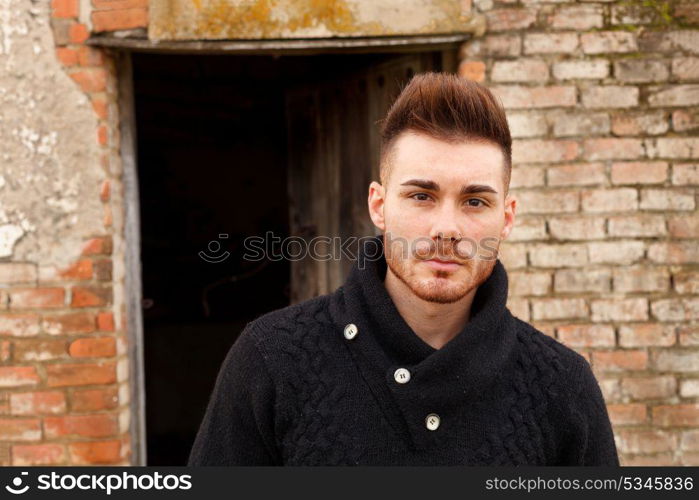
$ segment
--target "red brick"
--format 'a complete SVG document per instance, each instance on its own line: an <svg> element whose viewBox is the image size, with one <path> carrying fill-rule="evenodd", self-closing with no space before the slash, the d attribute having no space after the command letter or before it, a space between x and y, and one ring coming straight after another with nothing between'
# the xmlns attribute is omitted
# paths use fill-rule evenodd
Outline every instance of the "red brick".
<svg viewBox="0 0 699 500"><path fill-rule="evenodd" d="M648 302L646 298L636 297L637 298L614 299L600 299L592 300L591 304L593 321L597 322L606 321L640 321L648 319Z"/></svg>
<svg viewBox="0 0 699 500"><path fill-rule="evenodd" d="M107 144L108 142L108 130L106 126L102 125L97 128L97 143L103 146Z"/></svg>
<svg viewBox="0 0 699 500"><path fill-rule="evenodd" d="M38 441L41 437L41 424L39 419L21 418L0 418L0 440L5 441Z"/></svg>
<svg viewBox="0 0 699 500"><path fill-rule="evenodd" d="M675 291L680 294L694 294L699 295L699 270L680 270L682 271L673 272L673 280Z"/></svg>
<svg viewBox="0 0 699 500"><path fill-rule="evenodd" d="M0 336L15 336L19 337L34 336L39 333L39 314L19 314L3 313L0 317Z"/></svg>
<svg viewBox="0 0 699 500"><path fill-rule="evenodd" d="M672 184L677 185L693 185L691 184L699 185L699 164L679 164L673 164L672 173Z"/></svg>
<svg viewBox="0 0 699 500"><path fill-rule="evenodd" d="M145 27L148 25L148 10L145 8L133 8L129 9L106 11L94 11L91 16L94 32L112 31Z"/></svg>
<svg viewBox="0 0 699 500"><path fill-rule="evenodd" d="M64 269L58 271L58 274L61 278L69 280L88 280L92 278L93 272L92 261L88 259L81 259Z"/></svg>
<svg viewBox="0 0 699 500"><path fill-rule="evenodd" d="M586 212L596 212L594 213L636 210L638 206L636 189L631 188L612 188L608 189L595 189L583 191L581 195L582 210Z"/></svg>
<svg viewBox="0 0 699 500"><path fill-rule="evenodd" d="M674 327L666 325L650 323L640 324L621 325L619 329L619 344L623 347L665 346L669 346L674 345L676 336Z"/></svg>
<svg viewBox="0 0 699 500"><path fill-rule="evenodd" d="M85 67L94 66L100 66L104 65L104 57L102 51L88 46L83 46L78 49L78 61L80 65Z"/></svg>
<svg viewBox="0 0 699 500"><path fill-rule="evenodd" d="M675 396L677 391L677 383L675 377L671 376L655 376L651 377L645 376L643 377L624 378L621 383L621 389L624 394L636 400L649 400L669 398Z"/></svg>
<svg viewBox="0 0 699 500"><path fill-rule="evenodd" d="M555 217L549 219L549 231L552 238L559 240L587 240L603 238L606 236L605 229L605 221L603 217L575 216L566 216L564 217Z"/></svg>
<svg viewBox="0 0 699 500"><path fill-rule="evenodd" d="M672 216L668 217L668 230L670 235L675 238L699 238L699 214L693 213L692 215Z"/></svg>
<svg viewBox="0 0 699 500"><path fill-rule="evenodd" d="M530 54L573 53L578 47L578 33L527 33L524 39L524 52L529 55Z"/></svg>
<svg viewBox="0 0 699 500"><path fill-rule="evenodd" d="M571 269L559 269L555 271L554 278L554 290L558 293L575 293L590 292L602 293L610 291L611 271L607 269L583 269L573 268Z"/></svg>
<svg viewBox="0 0 699 500"><path fill-rule="evenodd" d="M648 362L648 355L646 351L640 350L619 350L615 351L595 351L592 353L593 365L595 371L627 371L642 370L646 369Z"/></svg>
<svg viewBox="0 0 699 500"><path fill-rule="evenodd" d="M696 243L684 242L657 242L650 245L648 249L648 257L651 262L673 264L699 263L699 247Z"/></svg>
<svg viewBox="0 0 699 500"><path fill-rule="evenodd" d="M40 380L35 367L25 366L0 366L0 387L15 387L38 384Z"/></svg>
<svg viewBox="0 0 699 500"><path fill-rule="evenodd" d="M517 194L519 202L519 210L521 214L538 213L550 213L555 214L563 212L574 212L578 210L579 204L579 195L576 191L562 190L554 191L524 191Z"/></svg>
<svg viewBox="0 0 699 500"><path fill-rule="evenodd" d="M608 230L610 236L633 237L657 237L666 235L667 233L665 222L665 217L661 215L653 215L644 214L640 215L633 215L613 216L608 218Z"/></svg>
<svg viewBox="0 0 699 500"><path fill-rule="evenodd" d="M56 335L78 333L90 333L95 331L96 322L94 313L88 312L74 312L72 313L49 315L44 315L42 325L43 329L49 334Z"/></svg>
<svg viewBox="0 0 699 500"><path fill-rule="evenodd" d="M56 50L56 55L58 60L65 66L69 67L74 66L78 64L78 54L77 50L69 48L63 47L57 47Z"/></svg>
<svg viewBox="0 0 699 500"><path fill-rule="evenodd" d="M699 137L668 137L666 138L657 138L647 146L648 151L648 156L652 158L690 159L699 158Z"/></svg>
<svg viewBox="0 0 699 500"><path fill-rule="evenodd" d="M688 350L665 349L656 351L655 358L655 369L659 371L686 372L694 372L699 371L699 358L694 351Z"/></svg>
<svg viewBox="0 0 699 500"><path fill-rule="evenodd" d="M98 259L93 262L95 278L100 281L111 281L112 277L112 263L111 259Z"/></svg>
<svg viewBox="0 0 699 500"><path fill-rule="evenodd" d="M118 433L118 425L116 417L110 414L98 414L94 415L69 415L57 417L44 417L44 428L45 434L47 439L59 438L69 436L77 436L95 438L99 438L108 437Z"/></svg>
<svg viewBox="0 0 699 500"><path fill-rule="evenodd" d="M121 10L126 9L143 7L147 7L149 0L92 0L92 4L95 10Z"/></svg>
<svg viewBox="0 0 699 500"><path fill-rule="evenodd" d="M600 138L598 139L589 139L584 141L585 157L589 160L626 159L634 159L644 156L643 142L639 139L615 138Z"/></svg>
<svg viewBox="0 0 699 500"><path fill-rule="evenodd" d="M34 445L14 445L11 448L12 466L27 466L64 464L66 459L64 445L60 444L38 444Z"/></svg>
<svg viewBox="0 0 699 500"><path fill-rule="evenodd" d="M614 426L623 425L637 425L645 423L647 418L647 409L645 404L612 404L607 406L608 413L611 421Z"/></svg>
<svg viewBox="0 0 699 500"><path fill-rule="evenodd" d="M14 356L17 361L43 361L59 359L67 357L66 340L58 339L53 339L49 340L43 339L23 339L14 341Z"/></svg>
<svg viewBox="0 0 699 500"><path fill-rule="evenodd" d="M611 179L613 184L645 184L662 183L667 180L668 172L668 164L665 162L624 162L622 163L613 163L611 169Z"/></svg>
<svg viewBox="0 0 699 500"><path fill-rule="evenodd" d="M589 313L587 305L584 299L578 298L549 298L545 299L532 299L532 318L538 320L546 320L563 319L582 318L587 317Z"/></svg>
<svg viewBox="0 0 699 500"><path fill-rule="evenodd" d="M577 99L575 86L544 86L528 87L516 85L500 86L491 86L490 90L501 99L504 106L509 109L525 109L559 107L570 107L575 106Z"/></svg>
<svg viewBox="0 0 699 500"><path fill-rule="evenodd" d="M536 22L536 11L524 9L495 9L485 13L488 27L488 32L507 31L525 29L533 26Z"/></svg>
<svg viewBox="0 0 699 500"><path fill-rule="evenodd" d="M71 398L71 411L76 412L87 412L114 409L118 406L118 400L117 389L113 387L102 389L77 390L72 393Z"/></svg>
<svg viewBox="0 0 699 500"><path fill-rule="evenodd" d="M53 364L45 366L48 378L46 383L50 387L77 386L82 385L105 384L111 384L116 382L116 365L113 363L97 364L88 363L74 364Z"/></svg>
<svg viewBox="0 0 699 500"><path fill-rule="evenodd" d="M58 18L76 18L79 13L79 0L51 0L52 16Z"/></svg>
<svg viewBox="0 0 699 500"><path fill-rule="evenodd" d="M91 357L108 357L115 356L116 352L116 348L115 339L112 337L98 337L94 338L84 338L73 341L70 345L69 352L71 356L76 358Z"/></svg>
<svg viewBox="0 0 699 500"><path fill-rule="evenodd" d="M112 240L110 236L94 238L87 241L84 245L82 251L82 255L110 255L112 252Z"/></svg>
<svg viewBox="0 0 699 500"><path fill-rule="evenodd" d="M458 73L460 77L479 82L483 82L485 79L485 75L486 67L484 62L480 61L463 61L459 64Z"/></svg>
<svg viewBox="0 0 699 500"><path fill-rule="evenodd" d="M699 404L679 404L675 405L663 405L652 408L652 419L655 424L662 427L691 426L699 426Z"/></svg>
<svg viewBox="0 0 699 500"><path fill-rule="evenodd" d="M501 35L487 35L483 37L475 37L466 43L462 45L459 54L459 60L486 57L515 57L521 54L521 39L519 34L503 34Z"/></svg>
<svg viewBox="0 0 699 500"><path fill-rule="evenodd" d="M547 183L551 186L564 186L587 185L603 184L606 179L604 163L584 163L576 164L554 166L547 168Z"/></svg>
<svg viewBox="0 0 699 500"><path fill-rule="evenodd" d="M548 25L555 29L568 29L582 31L597 28L601 28L604 24L602 7L597 5L577 5L573 6L566 6L558 8L553 14L548 17Z"/></svg>
<svg viewBox="0 0 699 500"><path fill-rule="evenodd" d="M538 267L552 268L561 267L572 267L583 266L587 264L587 251L585 245L579 244L536 244L531 247L529 253L529 259L532 265Z"/></svg>
<svg viewBox="0 0 699 500"><path fill-rule="evenodd" d="M113 313L109 312L102 312L98 313L97 320L97 327L99 331L114 331L115 329L114 318Z"/></svg>
<svg viewBox="0 0 699 500"><path fill-rule="evenodd" d="M73 80L80 85L81 89L85 92L101 92L106 90L107 72L105 69L97 68L89 68L80 70L70 75Z"/></svg>
<svg viewBox="0 0 699 500"><path fill-rule="evenodd" d="M72 294L71 307L81 307L104 306L110 304L112 300L112 287L86 286L75 286L71 288Z"/></svg>
<svg viewBox="0 0 699 500"><path fill-rule="evenodd" d="M105 98L101 96L97 95L97 96L93 95L91 98L92 105L97 117L104 120L108 118L108 104ZM102 199L103 202L108 200Z"/></svg>
<svg viewBox="0 0 699 500"><path fill-rule="evenodd" d="M110 196L110 181L106 178L102 183L100 190L100 199L105 202L109 200ZM94 100L93 103L94 105Z"/></svg>
<svg viewBox="0 0 699 500"><path fill-rule="evenodd" d="M669 130L668 115L666 111L658 111L638 113L634 111L614 114L612 118L611 129L613 134L619 136L663 135Z"/></svg>
<svg viewBox="0 0 699 500"><path fill-rule="evenodd" d="M10 291L10 308L16 309L23 308L48 308L63 307L65 302L65 291L63 288L56 287L52 288L35 288L15 289Z"/></svg>
<svg viewBox="0 0 699 500"><path fill-rule="evenodd" d="M70 43L81 44L86 41L89 37L89 33L88 29L86 25L81 23L72 23L69 28L69 39Z"/></svg>
<svg viewBox="0 0 699 500"><path fill-rule="evenodd" d="M641 195L640 208L646 210L660 210L664 211L681 210L695 210L695 195L693 190L678 188L671 188L669 189L641 189Z"/></svg>
<svg viewBox="0 0 699 500"><path fill-rule="evenodd" d="M615 344L615 338L614 329L611 325L589 324L573 324L558 327L558 340L567 345L573 347L613 347Z"/></svg>
<svg viewBox="0 0 699 500"><path fill-rule="evenodd" d="M581 97L581 101L584 107L589 108L629 108L638 106L639 98L639 88L630 86L604 85L606 86L593 86L583 89Z"/></svg>
<svg viewBox="0 0 699 500"><path fill-rule="evenodd" d="M543 82L549 79L549 71L548 66L545 62L538 59L530 59L521 58L511 61L496 61L491 71L491 80L497 82Z"/></svg>
<svg viewBox="0 0 699 500"><path fill-rule="evenodd" d="M64 392L54 391L39 391L41 392L10 393L10 410L13 415L36 415L64 413L66 410L66 404Z"/></svg>
<svg viewBox="0 0 699 500"><path fill-rule="evenodd" d="M35 264L16 262L5 262L0 264L0 281L3 285L37 282L37 269Z"/></svg>
<svg viewBox="0 0 699 500"><path fill-rule="evenodd" d="M578 142L571 140L552 140L530 139L518 139L513 141L512 148L512 158L514 163L535 163L562 162L574 160L579 156L580 148Z"/></svg>
<svg viewBox="0 0 699 500"><path fill-rule="evenodd" d="M633 33L622 31L609 31L607 32L594 32L582 34L580 41L585 54L597 54L634 52L638 50L636 39Z"/></svg>
<svg viewBox="0 0 699 500"><path fill-rule="evenodd" d="M655 453L673 451L677 448L677 435L665 431L655 430L650 430L622 429L615 433L619 440L619 453Z"/></svg>
<svg viewBox="0 0 699 500"><path fill-rule="evenodd" d="M79 442L68 444L71 458L71 463L78 465L83 464L112 464L120 461L120 455L121 443L117 440L96 442Z"/></svg>

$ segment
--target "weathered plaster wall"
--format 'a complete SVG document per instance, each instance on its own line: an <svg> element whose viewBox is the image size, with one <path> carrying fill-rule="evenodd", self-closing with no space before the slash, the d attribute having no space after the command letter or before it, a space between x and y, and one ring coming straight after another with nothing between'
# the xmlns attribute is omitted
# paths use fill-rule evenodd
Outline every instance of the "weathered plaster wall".
<svg viewBox="0 0 699 500"><path fill-rule="evenodd" d="M81 45L88 33L78 14L79 0L0 0L0 465L129 463L129 392L123 310L123 231L114 67L107 55Z"/></svg>
<svg viewBox="0 0 699 500"><path fill-rule="evenodd" d="M48 265L65 266L79 255L81 242L86 236L103 230L103 207L97 194L104 175L100 162L100 153L97 141L84 139L96 137L97 119L86 95L75 85L56 58L54 41L49 24L49 3L44 1L20 0L0 0L0 176L0 236L0 259L9 257L14 261L30 261Z"/></svg>

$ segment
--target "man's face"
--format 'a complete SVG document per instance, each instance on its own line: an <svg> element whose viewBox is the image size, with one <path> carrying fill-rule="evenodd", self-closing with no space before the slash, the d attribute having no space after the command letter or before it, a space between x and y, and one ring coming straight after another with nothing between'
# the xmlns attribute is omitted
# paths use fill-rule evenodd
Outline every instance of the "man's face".
<svg viewBox="0 0 699 500"><path fill-rule="evenodd" d="M386 261L390 271L422 300L439 303L452 303L458 301L488 278L495 264L500 241L508 236L513 226L516 201L510 196L505 196L504 156L499 146L490 142L468 142L448 143L417 132L406 131L397 138L391 157L390 174L385 186L373 181L370 186L369 201L370 215L375 225L384 231Z"/></svg>

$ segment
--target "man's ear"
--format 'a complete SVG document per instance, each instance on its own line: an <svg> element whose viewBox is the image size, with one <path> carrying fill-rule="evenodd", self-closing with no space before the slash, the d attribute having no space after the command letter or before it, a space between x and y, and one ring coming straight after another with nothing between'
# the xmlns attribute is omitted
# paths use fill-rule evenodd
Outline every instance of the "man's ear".
<svg viewBox="0 0 699 500"><path fill-rule="evenodd" d="M369 185L368 204L369 214L374 225L381 230L385 232L384 205L385 207L385 188L380 183L373 181Z"/></svg>
<svg viewBox="0 0 699 500"><path fill-rule="evenodd" d="M508 237L512 230L514 226L516 210L517 206L517 199L511 194L507 194L505 201L505 223L501 232L500 239L504 240Z"/></svg>

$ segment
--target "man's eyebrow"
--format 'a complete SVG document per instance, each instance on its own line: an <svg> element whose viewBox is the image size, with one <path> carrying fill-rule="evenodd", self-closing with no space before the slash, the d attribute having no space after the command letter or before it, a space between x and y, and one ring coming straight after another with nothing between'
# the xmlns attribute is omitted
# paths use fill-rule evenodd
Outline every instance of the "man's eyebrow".
<svg viewBox="0 0 699 500"><path fill-rule="evenodd" d="M488 192L489 193L497 194L496 190L490 186L481 184L472 184L463 186L460 191L460 195L465 195ZM440 189L439 185L434 181L421 179L412 179L400 184L403 186L416 186L421 188L438 192Z"/></svg>

